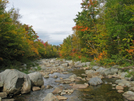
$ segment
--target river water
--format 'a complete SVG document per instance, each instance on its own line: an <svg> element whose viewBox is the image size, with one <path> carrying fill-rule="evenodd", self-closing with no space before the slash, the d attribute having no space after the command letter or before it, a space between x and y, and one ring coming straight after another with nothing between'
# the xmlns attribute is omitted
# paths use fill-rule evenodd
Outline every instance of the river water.
<svg viewBox="0 0 134 101"><path fill-rule="evenodd" d="M85 89L81 89L75 90L74 91L71 95L63 95L68 98L66 101L124 101L124 99L121 93L116 93L118 92L114 89L112 89L112 85L108 83L110 82L114 82L116 80L114 79L103 79L103 83L104 82L102 85L94 86L89 86L89 87ZM49 74L49 78L45 79L44 80L44 85L47 86L49 85L52 86L52 87L38 91L31 92L30 94L20 95L21 96L16 96L13 98L17 101L43 101L43 100L47 94L52 92L56 87L63 86L65 90L66 89L70 89L72 88L68 85L70 84L61 84L54 81L56 80L60 80L60 78L64 78L63 79L67 78L73 74L77 74L75 75L82 77L84 76L80 75L84 73L84 70L76 69L69 69L71 70L66 71L70 73L66 74L57 73ZM82 84L87 83L87 81L83 82L84 81L78 81L80 82L76 82L76 84ZM53 76L54 76L57 75L58 77L57 79L53 78Z"/></svg>

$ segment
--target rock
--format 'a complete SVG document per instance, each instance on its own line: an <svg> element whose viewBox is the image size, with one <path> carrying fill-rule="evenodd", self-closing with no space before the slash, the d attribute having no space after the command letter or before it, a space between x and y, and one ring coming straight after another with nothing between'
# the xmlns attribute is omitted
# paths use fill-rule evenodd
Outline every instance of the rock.
<svg viewBox="0 0 134 101"><path fill-rule="evenodd" d="M47 72L40 72L44 77L45 78L49 78L49 73Z"/></svg>
<svg viewBox="0 0 134 101"><path fill-rule="evenodd" d="M104 72L104 75L112 75L118 72L118 69L113 67L111 68L110 68Z"/></svg>
<svg viewBox="0 0 134 101"><path fill-rule="evenodd" d="M96 70L100 67L98 66L93 66L92 69L94 70Z"/></svg>
<svg viewBox="0 0 134 101"><path fill-rule="evenodd" d="M72 88L77 89L83 89L88 87L90 85L86 84L76 84L72 85Z"/></svg>
<svg viewBox="0 0 134 101"><path fill-rule="evenodd" d="M0 92L0 97L2 98L6 98L7 97L7 93L5 92Z"/></svg>
<svg viewBox="0 0 134 101"><path fill-rule="evenodd" d="M98 77L94 77L90 79L88 83L91 85L94 85L95 86L99 84L102 84L104 82Z"/></svg>
<svg viewBox="0 0 134 101"><path fill-rule="evenodd" d="M121 90L117 90L118 93L123 93L125 91Z"/></svg>
<svg viewBox="0 0 134 101"><path fill-rule="evenodd" d="M134 87L130 87L129 90L134 92Z"/></svg>
<svg viewBox="0 0 134 101"><path fill-rule="evenodd" d="M69 89L67 90L63 90L61 93L61 95L69 94L69 95L73 93L75 91L73 89Z"/></svg>
<svg viewBox="0 0 134 101"><path fill-rule="evenodd" d="M32 89L33 91L37 91L41 89L42 88L38 87L34 86Z"/></svg>
<svg viewBox="0 0 134 101"><path fill-rule="evenodd" d="M50 89L54 87L50 85L48 85L47 84L46 89Z"/></svg>
<svg viewBox="0 0 134 101"><path fill-rule="evenodd" d="M56 75L54 75L53 78L57 79L59 77Z"/></svg>
<svg viewBox="0 0 134 101"><path fill-rule="evenodd" d="M131 83L128 81L124 79L118 79L120 80L116 80L115 83L117 83L119 85L124 86L131 87Z"/></svg>
<svg viewBox="0 0 134 101"><path fill-rule="evenodd" d="M48 93L44 99L43 101L59 101L58 98L51 93Z"/></svg>
<svg viewBox="0 0 134 101"><path fill-rule="evenodd" d="M37 72L32 73L28 74L32 83L33 86L40 86L44 85L43 77L41 73Z"/></svg>
<svg viewBox="0 0 134 101"><path fill-rule="evenodd" d="M125 89L121 86L117 85L116 88L118 90L122 90Z"/></svg>
<svg viewBox="0 0 134 101"><path fill-rule="evenodd" d="M87 76L87 78L90 78L101 75L99 74L100 73L93 70L86 70L85 72Z"/></svg>
<svg viewBox="0 0 134 101"><path fill-rule="evenodd" d="M88 66L90 66L90 62L86 62L86 64L85 62L86 66L90 67Z"/></svg>
<svg viewBox="0 0 134 101"><path fill-rule="evenodd" d="M2 99L2 101L15 101L15 99Z"/></svg>
<svg viewBox="0 0 134 101"><path fill-rule="evenodd" d="M55 96L57 97L59 101L61 100L64 101L62 100L67 100L67 97L61 96Z"/></svg>
<svg viewBox="0 0 134 101"><path fill-rule="evenodd" d="M77 77L75 74L73 76L72 74L69 78L71 82L75 81L75 80Z"/></svg>
<svg viewBox="0 0 134 101"><path fill-rule="evenodd" d="M63 88L62 86L60 87L55 88L55 90L51 93L55 94L58 94L62 92Z"/></svg>
<svg viewBox="0 0 134 101"><path fill-rule="evenodd" d="M102 68L104 67L100 67L95 71L98 72L101 74L105 74L103 73L108 69Z"/></svg>
<svg viewBox="0 0 134 101"><path fill-rule="evenodd" d="M68 79L64 79L63 78L62 83L67 84L71 83L72 82L71 79L67 78Z"/></svg>
<svg viewBox="0 0 134 101"><path fill-rule="evenodd" d="M44 89L46 87L43 85L42 84L41 89Z"/></svg>
<svg viewBox="0 0 134 101"><path fill-rule="evenodd" d="M61 66L66 67L70 66L69 65L69 63L64 63L62 64L61 65Z"/></svg>
<svg viewBox="0 0 134 101"><path fill-rule="evenodd" d="M28 75L21 72L17 70L13 69L7 69L0 74L1 75L1 79L4 81L3 86L3 92L6 92L8 94L17 94L21 91L22 94L27 93L31 91L31 83L30 79Z"/></svg>
<svg viewBox="0 0 134 101"><path fill-rule="evenodd" d="M134 92L130 91L126 91L128 92L123 93L123 95L126 99L130 101L134 101Z"/></svg>

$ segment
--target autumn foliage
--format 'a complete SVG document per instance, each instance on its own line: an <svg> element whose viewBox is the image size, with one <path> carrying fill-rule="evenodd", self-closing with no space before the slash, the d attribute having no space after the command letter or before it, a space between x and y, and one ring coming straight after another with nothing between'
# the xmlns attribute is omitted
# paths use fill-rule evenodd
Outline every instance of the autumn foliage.
<svg viewBox="0 0 134 101"><path fill-rule="evenodd" d="M33 26L28 26L30 25L20 23L19 20L18 21L20 15L19 15L18 11L13 8L8 11L4 10L6 9L6 4L9 2L6 0L0 0L0 65L7 65L11 64L15 61L24 62L28 60L32 60L36 59L43 58L57 57L58 55L57 50L57 46L53 46L49 44L47 43L49 42L44 42L40 39L39 38L38 34L36 33L32 27Z"/></svg>
<svg viewBox="0 0 134 101"><path fill-rule="evenodd" d="M82 10L80 13L79 11L74 20L74 22L77 24L71 29L75 32L64 40L62 46L61 44L60 56L63 58L71 58L71 59L75 58L77 60L82 60L84 59L88 61L90 60L94 60L98 61L104 65L104 64L108 64L112 65L117 64L123 64L123 62L128 62L132 63L133 60L134 62L134 29L134 0L82 0L81 6Z"/></svg>

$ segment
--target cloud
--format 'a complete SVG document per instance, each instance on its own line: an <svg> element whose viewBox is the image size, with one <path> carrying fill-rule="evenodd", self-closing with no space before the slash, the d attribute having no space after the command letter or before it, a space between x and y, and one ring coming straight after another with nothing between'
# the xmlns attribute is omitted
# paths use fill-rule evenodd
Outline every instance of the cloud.
<svg viewBox="0 0 134 101"><path fill-rule="evenodd" d="M23 17L19 20L23 23L30 25L32 25L34 30L38 33L39 37L44 41L46 41L47 38L49 42L49 43L53 44L59 42L60 45L65 37L66 38L69 34L72 34L72 27L76 25L75 24L73 20L74 19L77 17L75 15L79 12L77 11L81 11L80 6L81 8L80 3L83 1L79 0L38 0L10 0L10 5L8 5L8 8L11 8L13 4L15 8L19 8L20 9L20 13L22 16Z"/></svg>

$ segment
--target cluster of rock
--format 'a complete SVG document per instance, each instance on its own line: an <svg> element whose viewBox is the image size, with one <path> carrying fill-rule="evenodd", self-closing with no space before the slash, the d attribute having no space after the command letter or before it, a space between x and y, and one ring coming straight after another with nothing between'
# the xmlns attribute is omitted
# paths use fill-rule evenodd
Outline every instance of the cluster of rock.
<svg viewBox="0 0 134 101"><path fill-rule="evenodd" d="M80 61L74 62L66 60L59 60L51 59L53 60L49 60L41 61L42 64L41 65L42 69L44 70L42 74L44 73L44 77L47 77L51 70L51 73L58 72L65 72L65 68L62 67L66 67L69 68L73 67L75 68L80 67L80 69L84 69L86 73L81 75L86 77L84 78L78 77L75 75L70 76L70 77L65 79L61 78L60 80L56 80L55 82L63 83L64 84L68 84L74 89L80 89L87 88L89 85L96 86L103 83L102 79L105 78L109 78L109 79L113 78L117 78L117 79L114 84L110 83L113 87L113 89L117 89L117 92L122 93L126 100L134 100L134 85L134 81L131 81L131 78L124 77L128 74L125 72L123 72L115 66L110 68L105 68L97 66L92 66L94 67L90 68L90 62L81 63ZM87 81L87 83L83 84L76 84L75 81L79 81L80 80ZM58 95L60 92L60 95L64 94L64 90L59 90L59 88L55 88L58 89ZM124 93L124 89L125 87L129 87L129 91L125 92ZM55 93L52 93L48 95L54 96ZM50 66L51 67L54 67L50 69L51 68L45 68ZM54 100L49 100L52 101ZM67 99L66 97L65 99ZM57 101L56 99L55 101ZM46 75L47 73L47 76Z"/></svg>
<svg viewBox="0 0 134 101"><path fill-rule="evenodd" d="M42 87L43 87L44 83L43 76L38 72L36 72L28 74L28 75L15 69L6 69L6 70L0 73L0 97L2 98L6 98L8 96L12 96L18 94L23 94L31 92L32 89L33 91L39 89ZM35 88L36 86L36 89Z"/></svg>
<svg viewBox="0 0 134 101"><path fill-rule="evenodd" d="M113 88L113 89L117 89L118 94L119 93L123 93L123 97L124 96L126 100L133 101L134 99L134 91L133 93L134 89L134 81L131 80L132 77L126 77L127 73L128 72L123 72L119 69L115 67L107 68L105 68L97 66L93 66L90 70L86 70L85 72L87 76L87 78L86 79L90 81L88 83L91 85L97 85L103 83L101 79L103 78L107 78L112 79L110 78L115 78L117 79L114 84L111 83L109 84L112 84ZM125 92L124 93L124 89L125 87L129 87L129 91Z"/></svg>
<svg viewBox="0 0 134 101"><path fill-rule="evenodd" d="M97 66L90 67L90 62L81 63L80 61L75 62L67 60L47 59L43 59L38 61L39 65L40 63L41 71L39 72L34 72L27 75L17 70L13 69L14 70L8 69L4 71L5 72L0 73L0 97L4 98L8 96L7 95L11 96L16 94L20 94L29 93L31 90L36 91L34 90L39 90L42 88L44 88L44 83L43 78L49 78L49 74L53 74L55 72L64 73L62 74L67 74L66 69L77 68L82 69L86 72L85 73L80 75L83 77L76 76L75 74L67 78L61 78L57 80L58 77L55 75L56 76L52 77L56 79L55 82L57 82L61 84L69 84L71 88L70 89L66 89L62 86L61 86L54 88L53 92L47 94L45 98L44 97L44 101L56 101L65 100L68 98L63 95L69 94L67 95L73 94L74 90L81 89L86 89L89 85L94 86L96 86L103 83L107 83L102 81L103 78L107 78L109 79L114 78L118 79L114 82L116 83L109 83L112 85L113 89L116 89L118 93L122 93L122 94L126 100L127 101L134 101L134 80L133 82L131 78L124 77L128 74L126 72L122 72L120 69L115 66L110 68L106 68ZM124 92L124 88L129 86L129 90L126 92ZM78 81L83 81L87 83L81 84L77 84ZM45 87L48 88L50 87Z"/></svg>

